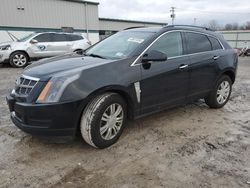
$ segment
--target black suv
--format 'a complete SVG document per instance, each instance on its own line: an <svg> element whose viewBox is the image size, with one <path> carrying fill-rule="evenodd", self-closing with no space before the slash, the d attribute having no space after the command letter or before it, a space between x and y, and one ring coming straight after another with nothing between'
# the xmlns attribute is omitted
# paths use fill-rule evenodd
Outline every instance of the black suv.
<svg viewBox="0 0 250 188"><path fill-rule="evenodd" d="M197 99L204 98L207 105L213 108L221 108L228 102L233 84L235 80L238 58L236 53L220 35L205 28L199 28L188 26L167 26L162 28L137 28L125 30L117 33L93 46L83 54L75 53L44 60L29 66L17 81L15 88L7 98L11 114L11 118L15 125L26 132L40 136L74 136L80 130L84 140L89 144L98 148L104 148L116 143L124 128L127 118L135 119L168 108L191 102Z"/></svg>

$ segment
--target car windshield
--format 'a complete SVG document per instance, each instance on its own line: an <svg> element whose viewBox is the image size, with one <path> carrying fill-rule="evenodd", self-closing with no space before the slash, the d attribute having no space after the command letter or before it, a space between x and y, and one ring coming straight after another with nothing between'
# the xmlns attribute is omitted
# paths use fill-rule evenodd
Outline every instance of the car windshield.
<svg viewBox="0 0 250 188"><path fill-rule="evenodd" d="M148 40L154 33L150 32L128 31L124 31L115 34L102 41L94 46L88 50L87 50L85 55L109 59L120 59L129 57L136 49L137 48Z"/></svg>
<svg viewBox="0 0 250 188"><path fill-rule="evenodd" d="M28 40L37 34L38 33L34 33L27 35L18 40L20 42L24 42Z"/></svg>

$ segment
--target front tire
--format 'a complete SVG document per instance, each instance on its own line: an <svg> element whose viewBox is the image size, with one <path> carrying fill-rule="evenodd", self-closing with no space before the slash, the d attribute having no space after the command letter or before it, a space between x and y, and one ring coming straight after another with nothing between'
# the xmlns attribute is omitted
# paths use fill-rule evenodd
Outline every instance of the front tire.
<svg viewBox="0 0 250 188"><path fill-rule="evenodd" d="M223 75L217 82L216 86L215 87L205 99L206 104L211 108L216 108L214 109L222 108L228 101L230 97L232 89L232 81L229 76L225 75Z"/></svg>
<svg viewBox="0 0 250 188"><path fill-rule="evenodd" d="M10 59L10 65L15 68L22 68L28 65L28 56L23 52L13 52L15 53L11 54Z"/></svg>
<svg viewBox="0 0 250 188"><path fill-rule="evenodd" d="M121 96L115 93L106 93L97 97L90 102L84 110L82 115L80 127L82 136L85 141L90 145L94 147L102 149L110 146L117 142L124 128L126 122L127 114L127 106L125 102Z"/></svg>

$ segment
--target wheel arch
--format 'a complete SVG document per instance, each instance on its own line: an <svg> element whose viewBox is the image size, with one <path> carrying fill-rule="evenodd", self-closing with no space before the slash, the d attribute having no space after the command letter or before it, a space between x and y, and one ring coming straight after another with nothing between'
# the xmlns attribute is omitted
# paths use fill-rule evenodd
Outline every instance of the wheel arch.
<svg viewBox="0 0 250 188"><path fill-rule="evenodd" d="M83 51L83 49L79 48L77 48L72 51L75 52L81 50Z"/></svg>
<svg viewBox="0 0 250 188"><path fill-rule="evenodd" d="M234 84L236 75L235 76L235 71L231 70L226 70L220 75L223 76L221 75L225 75L229 76L232 82L232 84Z"/></svg>
<svg viewBox="0 0 250 188"><path fill-rule="evenodd" d="M132 98L131 94L129 94L128 89L127 91L126 87L121 86L117 85L111 85L113 86L108 86L98 89L94 91L86 98L88 103L92 100L99 95L103 94L108 92L115 93L119 94L125 101L128 107L127 109L128 117L128 118L133 119L134 115L134 111L135 103Z"/></svg>
<svg viewBox="0 0 250 188"><path fill-rule="evenodd" d="M95 98L100 95L108 92L115 93L119 94L125 101L127 105L127 112L129 120L134 118L135 108L135 101L134 103L132 97L126 89L126 88L121 86L115 85L111 85L113 86L109 86L103 87L94 91L85 98L85 100L84 105L81 105L81 112L82 113L78 114L78 121L75 134L78 134L80 129L80 123L82 114L87 105Z"/></svg>
<svg viewBox="0 0 250 188"><path fill-rule="evenodd" d="M30 61L30 57L28 53L24 50L17 50L13 52L10 54L10 58L14 53L21 52L27 55L28 59L28 63Z"/></svg>

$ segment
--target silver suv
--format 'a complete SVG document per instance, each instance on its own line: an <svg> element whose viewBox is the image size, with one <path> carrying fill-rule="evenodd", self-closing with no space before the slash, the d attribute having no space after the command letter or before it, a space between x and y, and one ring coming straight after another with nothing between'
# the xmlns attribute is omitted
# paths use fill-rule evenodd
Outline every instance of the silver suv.
<svg viewBox="0 0 250 188"><path fill-rule="evenodd" d="M49 32L47 33L34 33L14 42L4 43L0 44L0 63L10 63L14 67L20 68L21 67L25 67L31 60L44 58L51 57L64 54L66 53L79 51L84 50L91 46L91 44L86 38L81 35L76 34L62 33Z"/></svg>

